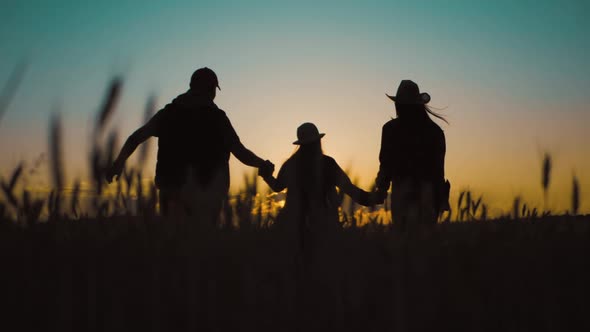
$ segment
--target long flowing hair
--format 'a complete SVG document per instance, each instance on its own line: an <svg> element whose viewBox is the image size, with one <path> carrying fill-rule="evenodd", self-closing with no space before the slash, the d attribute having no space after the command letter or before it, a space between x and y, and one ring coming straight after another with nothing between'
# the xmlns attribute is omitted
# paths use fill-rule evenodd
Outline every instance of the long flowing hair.
<svg viewBox="0 0 590 332"><path fill-rule="evenodd" d="M295 179L297 184L297 188L289 188L288 195L289 199L295 199L299 203L294 213L297 223L299 244L301 248L307 247L306 242L306 230L309 225L314 200L325 197L325 193L323 183L323 153L320 139L319 141L299 146L299 147L290 158L294 161L295 169Z"/></svg>
<svg viewBox="0 0 590 332"><path fill-rule="evenodd" d="M301 207L306 211L309 207L310 202L315 198L321 198L316 195L324 195L323 184L323 166L322 161L323 153L320 139L318 141L300 146L291 157L295 163L295 176L299 187L297 195L302 205Z"/></svg>
<svg viewBox="0 0 590 332"><path fill-rule="evenodd" d="M432 116L441 120L448 124L449 123L444 116L432 110L433 108L427 105L419 104L407 104L395 103L395 106L397 117L402 119L406 119L410 121L416 122L432 120L431 116Z"/></svg>

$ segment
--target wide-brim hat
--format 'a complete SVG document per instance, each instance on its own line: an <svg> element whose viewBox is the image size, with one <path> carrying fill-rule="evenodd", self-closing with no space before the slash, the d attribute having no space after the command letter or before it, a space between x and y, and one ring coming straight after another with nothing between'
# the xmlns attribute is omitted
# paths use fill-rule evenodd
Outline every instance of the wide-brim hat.
<svg viewBox="0 0 590 332"><path fill-rule="evenodd" d="M429 93L420 93L418 85L414 82L410 80L402 80L398 88L397 92L395 96L385 95L390 99L395 102L401 104L427 104L431 99Z"/></svg>
<svg viewBox="0 0 590 332"><path fill-rule="evenodd" d="M292 143L298 145L303 145L315 142L319 140L326 135L324 133L320 133L317 127L313 123L304 123L298 127L297 132L297 136L298 140Z"/></svg>

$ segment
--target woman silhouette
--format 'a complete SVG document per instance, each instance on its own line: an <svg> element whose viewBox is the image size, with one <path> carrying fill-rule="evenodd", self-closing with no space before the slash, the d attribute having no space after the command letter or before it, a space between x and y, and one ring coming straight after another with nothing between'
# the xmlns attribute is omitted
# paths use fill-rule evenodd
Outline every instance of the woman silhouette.
<svg viewBox="0 0 590 332"><path fill-rule="evenodd" d="M297 128L297 140L293 144L300 146L295 153L281 166L277 178L261 170L260 174L273 191L279 192L287 188L286 200L285 205L281 213L283 226L297 233L299 242L299 248L303 248L307 239L306 234L316 235L319 233L323 234L338 227L338 208L340 204L336 190L336 186L359 204L367 206L384 202L381 193L369 193L353 185L349 178L332 157L322 154L321 139L325 134L319 132L316 126L311 123L305 123Z"/></svg>
<svg viewBox="0 0 590 332"><path fill-rule="evenodd" d="M430 96L426 93L420 93L418 85L410 80L403 80L399 85L396 96L387 96L394 101L397 117L384 124L382 131L381 149L379 154L380 166L376 182L378 191L385 193L393 182L391 198L391 210L393 222L405 229L409 221L419 224L430 224L435 223L441 211L448 209L448 195L449 183L444 180L444 163L446 147L444 134L441 128L431 119L430 115L447 122L442 116L430 110L426 104L430 101Z"/></svg>

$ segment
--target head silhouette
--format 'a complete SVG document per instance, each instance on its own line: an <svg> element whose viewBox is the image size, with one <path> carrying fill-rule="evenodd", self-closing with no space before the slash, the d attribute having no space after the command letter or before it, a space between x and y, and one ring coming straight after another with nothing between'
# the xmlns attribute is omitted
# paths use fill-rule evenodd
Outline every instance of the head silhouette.
<svg viewBox="0 0 590 332"><path fill-rule="evenodd" d="M212 100L216 97L216 88L220 89L217 76L214 71L206 67L202 68L198 69L192 74L190 82L190 88L193 93L197 95L203 96Z"/></svg>
<svg viewBox="0 0 590 332"><path fill-rule="evenodd" d="M386 94L388 98L394 101L397 117L409 121L414 121L431 120L428 114L447 122L445 118L429 109L427 105L431 99L430 95L427 93L421 93L417 84L410 80L402 80L394 97Z"/></svg>
<svg viewBox="0 0 590 332"><path fill-rule="evenodd" d="M312 168L314 163L318 158L322 156L321 139L325 134L319 132L318 128L312 123L307 122L300 125L297 129L297 141L293 142L294 145L298 145L299 147L294 155L299 165L298 169L302 169L301 165L307 165L303 168L309 169L310 164Z"/></svg>
<svg viewBox="0 0 590 332"><path fill-rule="evenodd" d="M306 122L308 123L304 123L297 128L297 136L298 140L292 143L294 144L302 146L317 142L326 134L320 133L317 127L312 123Z"/></svg>

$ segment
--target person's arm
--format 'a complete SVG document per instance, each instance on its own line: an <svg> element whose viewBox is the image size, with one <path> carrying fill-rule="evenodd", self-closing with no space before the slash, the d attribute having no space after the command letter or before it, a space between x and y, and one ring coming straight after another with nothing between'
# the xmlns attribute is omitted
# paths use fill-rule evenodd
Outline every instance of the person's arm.
<svg viewBox="0 0 590 332"><path fill-rule="evenodd" d="M248 166L259 168L263 166L266 161L259 157L248 149L238 140L231 145L230 151L239 161Z"/></svg>
<svg viewBox="0 0 590 332"><path fill-rule="evenodd" d="M381 140L381 144L379 156L379 160L380 164L378 174L376 180L376 186L378 191L383 192L387 192L390 186L391 180L391 176L390 149L391 140L389 138L389 132L386 125L383 126Z"/></svg>
<svg viewBox="0 0 590 332"><path fill-rule="evenodd" d="M286 188L278 179L271 175L262 177L263 179L271 189L275 192L279 192L285 189Z"/></svg>
<svg viewBox="0 0 590 332"><path fill-rule="evenodd" d="M274 169L274 164L267 160L262 159L255 154L244 146L241 142L236 132L231 123L225 114L223 116L223 120L225 128L225 139L230 151L239 161L248 166L259 168L266 168L266 171L271 170L271 174Z"/></svg>
<svg viewBox="0 0 590 332"><path fill-rule="evenodd" d="M437 141L436 157L437 169L437 173L438 171L437 177L443 181L444 181L445 177L445 170L444 166L446 150L446 142L444 134L444 133L441 129L439 138Z"/></svg>
<svg viewBox="0 0 590 332"><path fill-rule="evenodd" d="M437 147L435 152L436 172L436 179L438 194L437 196L439 201L438 205L440 212L450 210L449 197L450 186L451 186L449 181L445 179L445 168L444 166L446 150L446 142L444 133L441 129L440 135L437 141Z"/></svg>
<svg viewBox="0 0 590 332"><path fill-rule="evenodd" d="M110 184L115 176L120 176L127 160L141 143L142 143L152 136L157 136L157 127L160 115L157 113L143 126L130 135L124 144L112 166L107 170L106 175L107 180Z"/></svg>
<svg viewBox="0 0 590 332"><path fill-rule="evenodd" d="M285 179L286 168L283 164L276 179L272 174L272 171L261 169L259 170L259 174L271 189L275 192L280 192L286 188Z"/></svg>
<svg viewBox="0 0 590 332"><path fill-rule="evenodd" d="M246 148L242 143L238 141L237 143L233 145L231 151L234 156L243 163L248 166L255 167L260 170L262 169L266 172L270 171L271 175L275 167L273 163L268 160L264 160L260 158L252 152Z"/></svg>
<svg viewBox="0 0 590 332"><path fill-rule="evenodd" d="M335 176L336 184L344 193L351 197L352 200L361 205L365 206L369 206L377 204L381 204L383 202L382 195L377 193L369 193L366 191L359 188L353 184L348 176L340 167L335 161L330 168L332 168L332 172L335 172Z"/></svg>

